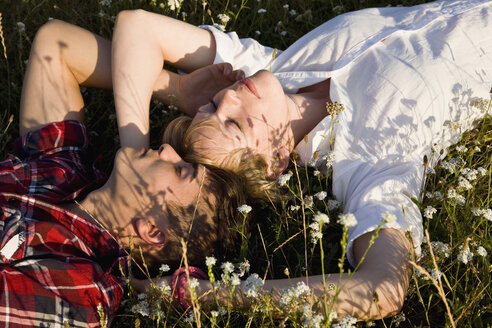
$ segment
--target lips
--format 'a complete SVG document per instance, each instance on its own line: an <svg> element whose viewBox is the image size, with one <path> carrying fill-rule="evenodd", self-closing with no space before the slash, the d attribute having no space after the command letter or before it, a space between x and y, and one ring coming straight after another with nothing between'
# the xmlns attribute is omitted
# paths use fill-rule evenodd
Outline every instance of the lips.
<svg viewBox="0 0 492 328"><path fill-rule="evenodd" d="M248 78L243 78L245 79L240 80L240 83L244 84L252 94L253 94L258 98L260 99L262 97L260 97L253 81Z"/></svg>

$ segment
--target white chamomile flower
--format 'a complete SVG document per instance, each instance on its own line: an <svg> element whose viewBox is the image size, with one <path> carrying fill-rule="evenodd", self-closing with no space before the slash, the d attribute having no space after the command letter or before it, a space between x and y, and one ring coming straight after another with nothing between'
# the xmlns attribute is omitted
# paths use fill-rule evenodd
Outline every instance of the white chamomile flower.
<svg viewBox="0 0 492 328"><path fill-rule="evenodd" d="M322 200L324 200L327 196L327 192L323 191L321 191L319 192L314 195L317 199Z"/></svg>
<svg viewBox="0 0 492 328"><path fill-rule="evenodd" d="M246 204L244 204L240 206L236 209L241 213L244 214L248 214L252 209L252 207Z"/></svg>
<svg viewBox="0 0 492 328"><path fill-rule="evenodd" d="M219 14L217 15L218 19L223 23L221 24L226 24L230 19L230 17L228 15L224 14Z"/></svg>
<svg viewBox="0 0 492 328"><path fill-rule="evenodd" d="M289 173L285 174L283 174L278 177L278 184L281 186L283 186L287 184L287 183L290 179L292 175Z"/></svg>
<svg viewBox="0 0 492 328"><path fill-rule="evenodd" d="M215 257L210 257L206 256L205 261L206 266L208 267L213 266L215 265L217 261Z"/></svg>
<svg viewBox="0 0 492 328"><path fill-rule="evenodd" d="M348 228L355 226L357 223L357 221L355 217L352 213L344 213L346 214L341 214L337 217L339 218L337 222L342 225Z"/></svg>
<svg viewBox="0 0 492 328"><path fill-rule="evenodd" d="M226 275L227 274L228 274L234 271L234 265L230 262L227 261L227 262L222 263L221 267Z"/></svg>
<svg viewBox="0 0 492 328"><path fill-rule="evenodd" d="M169 271L170 269L169 265L167 264L162 264L159 269L160 271L164 273Z"/></svg>

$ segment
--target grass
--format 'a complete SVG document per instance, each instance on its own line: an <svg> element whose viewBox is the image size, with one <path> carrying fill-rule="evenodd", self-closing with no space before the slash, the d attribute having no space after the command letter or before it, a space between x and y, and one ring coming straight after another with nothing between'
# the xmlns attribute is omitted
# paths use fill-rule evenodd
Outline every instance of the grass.
<svg viewBox="0 0 492 328"><path fill-rule="evenodd" d="M358 327L429 327L492 327L491 272L490 255L482 256L483 251L492 254L491 222L477 211L491 208L492 171L492 120L490 115L484 118L476 129L464 135L458 146L451 148L447 156L427 178L420 207L423 213L429 214L435 210L431 219L424 218L424 228L428 231L433 253L428 243L423 245L424 255L415 265L415 270L402 313L396 317L369 323L358 322ZM284 48L305 33L337 14L367 7L394 5L413 5L426 1L340 0L295 0L291 1L267 0L210 0L204 9L201 0L185 0L180 9L172 10L165 1L122 0L118 1L4 0L0 2L1 23L0 78L0 155L3 159L12 149L12 142L18 135L18 114L23 77L31 43L37 29L51 17L69 21L110 39L115 15L122 9L140 8L179 18L194 24L219 22L218 14L224 13L231 17L225 29L237 31L241 37L254 37L263 43L279 48ZM303 209L305 196L314 196L317 192L331 190L330 177L316 176L312 170L292 164L290 169L293 175L288 184L292 197L278 204L251 204L262 219L248 236L240 254L230 261L241 264L245 258L249 260L250 270L268 278L284 278L286 272L290 277L323 272L338 272L342 249L340 242L343 228L333 223L324 228L322 243L313 244L308 236L304 238L303 219L309 224L317 211L329 213L333 222L338 210L327 209L329 196L323 200L313 199L313 207ZM117 131L112 94L106 91L84 89L83 94L87 107L87 124L94 153L103 153L106 172L111 170L112 158L118 146ZM217 327L254 327L301 326L303 322L302 313L292 312L279 320L266 298L257 303L251 311L244 313L229 311L214 318L215 313L203 311L199 313L200 319L190 325ZM186 316L170 308L163 308L164 316L145 317L137 314L131 309L141 301L131 291L125 296L113 325L117 327L148 327L167 326L188 327ZM155 146L159 143L160 133L167 123L180 114L154 102L151 106L151 143ZM461 177L467 177L471 184L470 190L459 188ZM463 204L452 194L454 190L465 199ZM211 271L220 276L221 270L217 264ZM475 179L469 174L482 166ZM266 9L265 13L258 13L258 9ZM342 267L345 271L348 267L345 262ZM416 268L423 268L427 275Z"/></svg>

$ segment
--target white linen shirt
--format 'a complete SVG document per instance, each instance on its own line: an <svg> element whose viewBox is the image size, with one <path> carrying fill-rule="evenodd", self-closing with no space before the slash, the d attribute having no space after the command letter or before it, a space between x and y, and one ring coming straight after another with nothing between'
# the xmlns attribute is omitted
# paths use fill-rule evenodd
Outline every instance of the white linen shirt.
<svg viewBox="0 0 492 328"><path fill-rule="evenodd" d="M396 223L383 225L411 232L416 253L419 254L423 235L422 218L418 207L411 199L419 199L424 179L423 158L426 154L433 163L437 162L440 149L445 149L459 140L461 132L468 130L485 112L471 106L471 101L476 97L488 99L492 83L492 0L469 0L465 1L441 1L410 7L373 8L344 14L334 18L305 35L284 51L279 51L273 60L274 49L260 44L252 39L240 39L235 32L225 33L210 26L201 26L213 32L217 47L215 63L228 62L236 69L241 69L249 76L261 69L269 70L279 79L285 92L294 93L303 87L331 78L330 98L344 105L345 109L335 127L335 142L333 151L329 145L332 117L326 117L309 133L307 145L303 140L295 149L302 161L309 162L316 151L321 159L330 152L334 151L333 174L333 191L336 198L344 204L344 212L354 214L358 223L349 230L347 256L350 263L355 266L352 248L355 239L365 233L375 230L386 211L397 217ZM438 151L432 157L432 147ZM315 165L325 165L319 159Z"/></svg>

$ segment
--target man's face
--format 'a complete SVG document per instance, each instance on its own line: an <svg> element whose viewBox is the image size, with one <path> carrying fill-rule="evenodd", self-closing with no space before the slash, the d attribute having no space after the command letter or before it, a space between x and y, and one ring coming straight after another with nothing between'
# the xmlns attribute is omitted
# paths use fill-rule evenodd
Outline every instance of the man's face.
<svg viewBox="0 0 492 328"><path fill-rule="evenodd" d="M163 233L167 234L171 231L183 231L188 222L174 222L179 220L167 217L167 205L172 202L178 206L186 208L192 208L197 204L198 196L201 191L200 201L203 201L205 192L201 190L205 175L205 168L200 165L193 165L184 161L174 150L170 145L164 144L158 150L146 149L138 150L131 148L124 148L119 150L116 156L112 176L114 180L115 192L129 202L138 207L138 211L147 222Z"/></svg>

